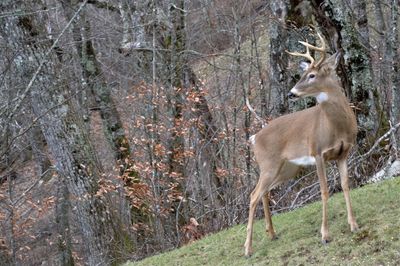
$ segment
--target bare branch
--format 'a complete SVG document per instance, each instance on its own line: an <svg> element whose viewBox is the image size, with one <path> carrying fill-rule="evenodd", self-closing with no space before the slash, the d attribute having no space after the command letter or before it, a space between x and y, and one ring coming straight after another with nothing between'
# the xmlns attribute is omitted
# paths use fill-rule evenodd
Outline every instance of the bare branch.
<svg viewBox="0 0 400 266"><path fill-rule="evenodd" d="M249 100L246 94L245 99L245 103L250 112L253 113L256 119L261 122L263 128L264 127L266 126L266 121L259 116L254 109L250 104Z"/></svg>
<svg viewBox="0 0 400 266"><path fill-rule="evenodd" d="M400 127L400 122L399 122L392 127L383 135L375 141L375 142L368 152L355 158L349 162L349 165L351 165L355 163L357 164L371 155L371 154L381 142L387 138Z"/></svg>

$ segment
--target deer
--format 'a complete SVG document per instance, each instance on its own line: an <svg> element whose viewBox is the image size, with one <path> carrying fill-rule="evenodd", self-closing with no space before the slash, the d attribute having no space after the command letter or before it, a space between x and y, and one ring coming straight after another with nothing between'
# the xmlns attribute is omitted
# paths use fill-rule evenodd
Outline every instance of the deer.
<svg viewBox="0 0 400 266"><path fill-rule="evenodd" d="M356 140L357 130L357 124L355 115L336 77L336 71L341 54L337 52L327 58L327 52L326 43L318 31L321 47L313 46L307 42L299 41L306 49L306 53L291 52L285 51L291 55L304 58L310 62L300 62L303 73L300 79L290 91L288 97L293 98L315 97L317 102L315 106L296 112L281 116L271 121L256 134L250 138L255 159L259 167L260 172L258 181L250 196L249 215L247 229L247 235L244 247L246 258L252 254L252 240L254 216L257 204L262 200L264 210L267 233L272 240L277 238L273 227L269 205L271 190L285 181L295 177L301 167L315 165L320 186L322 209L321 241L324 245L330 241L329 236L327 216L327 204L329 193L326 171L326 161L336 161L339 172L342 190L345 198L347 213L347 220L352 232L357 231L358 227L353 212L349 192L347 159L350 151ZM310 53L310 49L321 54L317 63Z"/></svg>

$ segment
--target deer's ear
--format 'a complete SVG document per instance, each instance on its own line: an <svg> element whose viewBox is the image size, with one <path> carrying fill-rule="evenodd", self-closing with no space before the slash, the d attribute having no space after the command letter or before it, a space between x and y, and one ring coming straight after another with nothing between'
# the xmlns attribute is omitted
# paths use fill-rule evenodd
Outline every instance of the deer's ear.
<svg viewBox="0 0 400 266"><path fill-rule="evenodd" d="M341 54L340 52L336 52L336 53L332 55L327 59L326 60L323 65L328 67L334 70L336 70L336 69L338 65L340 60Z"/></svg>
<svg viewBox="0 0 400 266"><path fill-rule="evenodd" d="M303 71L307 71L309 69L310 65L309 63L303 61L301 62L300 63L300 67Z"/></svg>

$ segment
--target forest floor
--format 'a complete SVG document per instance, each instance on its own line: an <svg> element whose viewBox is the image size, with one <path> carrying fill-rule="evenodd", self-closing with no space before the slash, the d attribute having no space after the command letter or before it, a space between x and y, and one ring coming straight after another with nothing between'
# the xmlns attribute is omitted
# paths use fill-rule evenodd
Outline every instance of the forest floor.
<svg viewBox="0 0 400 266"><path fill-rule="evenodd" d="M209 236L175 250L151 257L138 262L125 264L126 266L149 265L304 265L314 264L319 265L400 265L400 177L382 182L367 185L351 191L351 196L356 219L360 227L357 232L351 233L347 221L345 203L342 193L337 193L330 198L328 208L331 241L324 246L320 241L321 202L316 202L290 212L274 215L273 220L278 239L272 241L266 236L264 220L262 219L255 222L254 229L253 246L254 254L249 258L244 257L244 250L243 246L246 235L246 224L241 224Z"/></svg>

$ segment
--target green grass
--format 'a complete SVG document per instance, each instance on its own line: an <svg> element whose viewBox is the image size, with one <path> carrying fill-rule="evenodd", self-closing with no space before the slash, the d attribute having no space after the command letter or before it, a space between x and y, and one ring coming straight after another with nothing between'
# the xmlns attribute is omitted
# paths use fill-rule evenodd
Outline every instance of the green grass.
<svg viewBox="0 0 400 266"><path fill-rule="evenodd" d="M400 177L380 183L373 184L351 191L352 201L356 219L360 227L359 232L351 233L347 221L344 199L342 193L335 194L330 198L328 207L331 242L326 245L320 244L321 203L317 202L291 212L273 216L273 222L279 239L272 241L267 237L264 228L264 220L255 221L254 229L253 246L254 254L249 258L245 258L243 246L246 234L246 225L242 224L204 238L191 244L172 251L145 259L135 263L127 263L126 265L245 265L308 265L312 264L321 265L400 265Z"/></svg>

